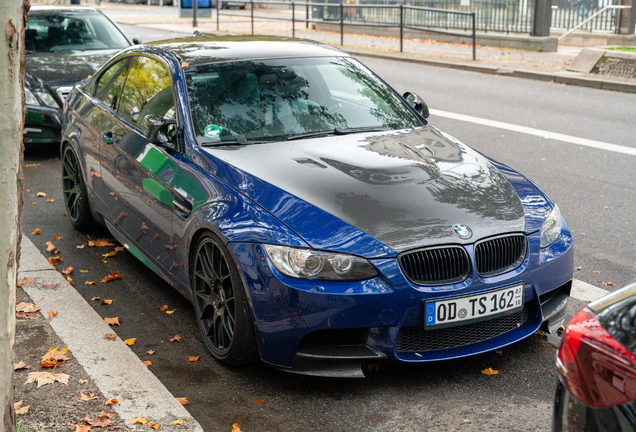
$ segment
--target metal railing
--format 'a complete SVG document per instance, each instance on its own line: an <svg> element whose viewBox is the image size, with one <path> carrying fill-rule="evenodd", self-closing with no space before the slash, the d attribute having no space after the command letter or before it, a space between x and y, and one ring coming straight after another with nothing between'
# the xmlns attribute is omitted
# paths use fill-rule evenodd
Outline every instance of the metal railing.
<svg viewBox="0 0 636 432"><path fill-rule="evenodd" d="M292 36L295 37L296 22L305 23L306 28L310 22L321 23L340 24L340 44L344 45L344 26L363 26L383 28L399 28L400 52L403 52L404 29L463 37L470 37L472 41L472 58L476 61L476 12L470 12L397 4L346 4L342 2L337 4L331 3L259 0L252 0L244 2L250 6L251 31L254 35L254 19L292 21ZM355 20L352 16L358 16L357 10L390 10L394 11L393 19L388 22L380 22L361 20ZM462 18L461 27L467 32L463 33L448 30L448 23L450 19L434 19L430 21L431 25L423 25L417 19L418 14L431 16L458 17ZM254 15L254 5L283 5L291 8L291 17L271 14L265 15ZM226 12L222 12L218 1L216 18L217 32L220 28L219 16L245 16L245 14ZM327 15L327 18L314 18L313 9L310 17L310 8L321 7L327 9L322 11L322 16ZM304 18L297 17L298 6L304 7ZM460 22L456 18L453 22Z"/></svg>
<svg viewBox="0 0 636 432"><path fill-rule="evenodd" d="M602 14L607 10L626 9L630 8L631 10L632 6L620 5L610 5L604 7L577 25L558 37L559 42L560 41L575 31L581 28L598 16Z"/></svg>
<svg viewBox="0 0 636 432"><path fill-rule="evenodd" d="M596 30L618 32L619 27L618 25L619 13L616 9L630 8L631 6L617 8L613 6L619 6L622 0L553 0L551 28L570 29L579 25L583 20L586 23L580 28L591 31Z"/></svg>

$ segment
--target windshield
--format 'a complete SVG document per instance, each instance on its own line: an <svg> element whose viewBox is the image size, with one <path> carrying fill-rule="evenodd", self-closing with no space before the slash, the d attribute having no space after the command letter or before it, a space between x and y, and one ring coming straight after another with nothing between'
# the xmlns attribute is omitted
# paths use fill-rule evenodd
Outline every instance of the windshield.
<svg viewBox="0 0 636 432"><path fill-rule="evenodd" d="M202 144L241 140L252 141L279 139L296 135L350 129L382 128L399 129L417 127L423 125L396 93L378 79L366 68L352 58L307 58L236 62L198 66L186 69L186 80L189 100L197 141Z"/></svg>
<svg viewBox="0 0 636 432"><path fill-rule="evenodd" d="M99 13L59 13L54 12L46 14L31 14L28 19L25 34L25 42L26 50L30 52L53 52L69 50L91 50L122 49L130 45L124 36L106 17Z"/></svg>

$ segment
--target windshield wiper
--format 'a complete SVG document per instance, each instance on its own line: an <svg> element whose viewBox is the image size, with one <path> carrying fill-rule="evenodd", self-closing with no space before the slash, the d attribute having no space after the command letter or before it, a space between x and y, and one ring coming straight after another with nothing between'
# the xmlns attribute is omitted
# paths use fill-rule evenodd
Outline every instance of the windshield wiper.
<svg viewBox="0 0 636 432"><path fill-rule="evenodd" d="M328 130L324 131L321 131L305 133L296 134L290 135L285 138L288 140L295 140L307 138L325 136L329 134L333 134L335 132L332 130Z"/></svg>
<svg viewBox="0 0 636 432"><path fill-rule="evenodd" d="M242 137L241 137L234 140L222 141L208 142L200 143L201 146L206 147L215 147L220 146L237 145L235 144L242 145L259 144L266 143L272 141L263 140L249 141Z"/></svg>
<svg viewBox="0 0 636 432"><path fill-rule="evenodd" d="M367 127L347 128L343 128L337 127L333 130L335 135L342 135L354 133L368 132L381 131L387 131L392 129L390 127L378 126L373 127Z"/></svg>

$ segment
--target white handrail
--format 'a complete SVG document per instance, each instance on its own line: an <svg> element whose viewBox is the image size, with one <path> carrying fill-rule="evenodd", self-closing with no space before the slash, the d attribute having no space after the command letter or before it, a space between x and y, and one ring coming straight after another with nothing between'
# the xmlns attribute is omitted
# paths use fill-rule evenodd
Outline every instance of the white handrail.
<svg viewBox="0 0 636 432"><path fill-rule="evenodd" d="M600 14L609 9L623 9L632 8L632 6L618 5L609 5L604 7L590 17L583 21L573 28L569 30L565 33L558 37L559 42L560 41L587 23Z"/></svg>

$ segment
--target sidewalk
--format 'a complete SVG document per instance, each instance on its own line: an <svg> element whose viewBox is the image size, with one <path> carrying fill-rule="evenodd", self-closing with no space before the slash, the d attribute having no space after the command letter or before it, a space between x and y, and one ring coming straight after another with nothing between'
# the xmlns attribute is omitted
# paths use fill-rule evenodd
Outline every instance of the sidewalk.
<svg viewBox="0 0 636 432"><path fill-rule="evenodd" d="M581 50L581 48L563 46L559 48L559 52L541 52L482 46L477 45L477 60L472 60L472 46L464 43L449 43L426 39L403 39L403 52L399 52L399 38L351 33L345 33L342 49L354 55L368 56L413 62L444 67L456 68L484 73L507 75L550 82L630 92L636 92L636 79L566 71L567 67ZM99 7L118 23L191 34L194 30L191 18L178 18L178 9L169 7L162 8L149 6L126 7L111 5ZM196 29L205 34L221 35L226 34L251 34L251 24L249 16L234 16L230 17L221 15L220 20L219 31L217 31L216 18L200 18ZM255 19L254 26L254 33L292 37L292 22ZM299 22L295 26L295 36L340 46L340 34L312 29L310 23L309 28L305 28L305 23ZM254 12L260 15L269 13L259 9ZM246 13L232 9L230 13Z"/></svg>
<svg viewBox="0 0 636 432"><path fill-rule="evenodd" d="M41 309L17 318L14 363L24 362L27 368L15 370L15 402L22 401L21 407L29 406L27 413L16 415L18 422L22 421L21 432L57 432L66 430L87 431L91 422L104 431L129 430L146 430L150 427L168 431L204 431L201 427L146 366L67 281L44 257L27 237L23 235L18 279L17 302L33 303ZM41 367L41 360L48 350L59 346L59 351L68 348L68 359L54 368ZM38 386L39 382L29 382L29 374L48 373L65 382L55 381Z"/></svg>

